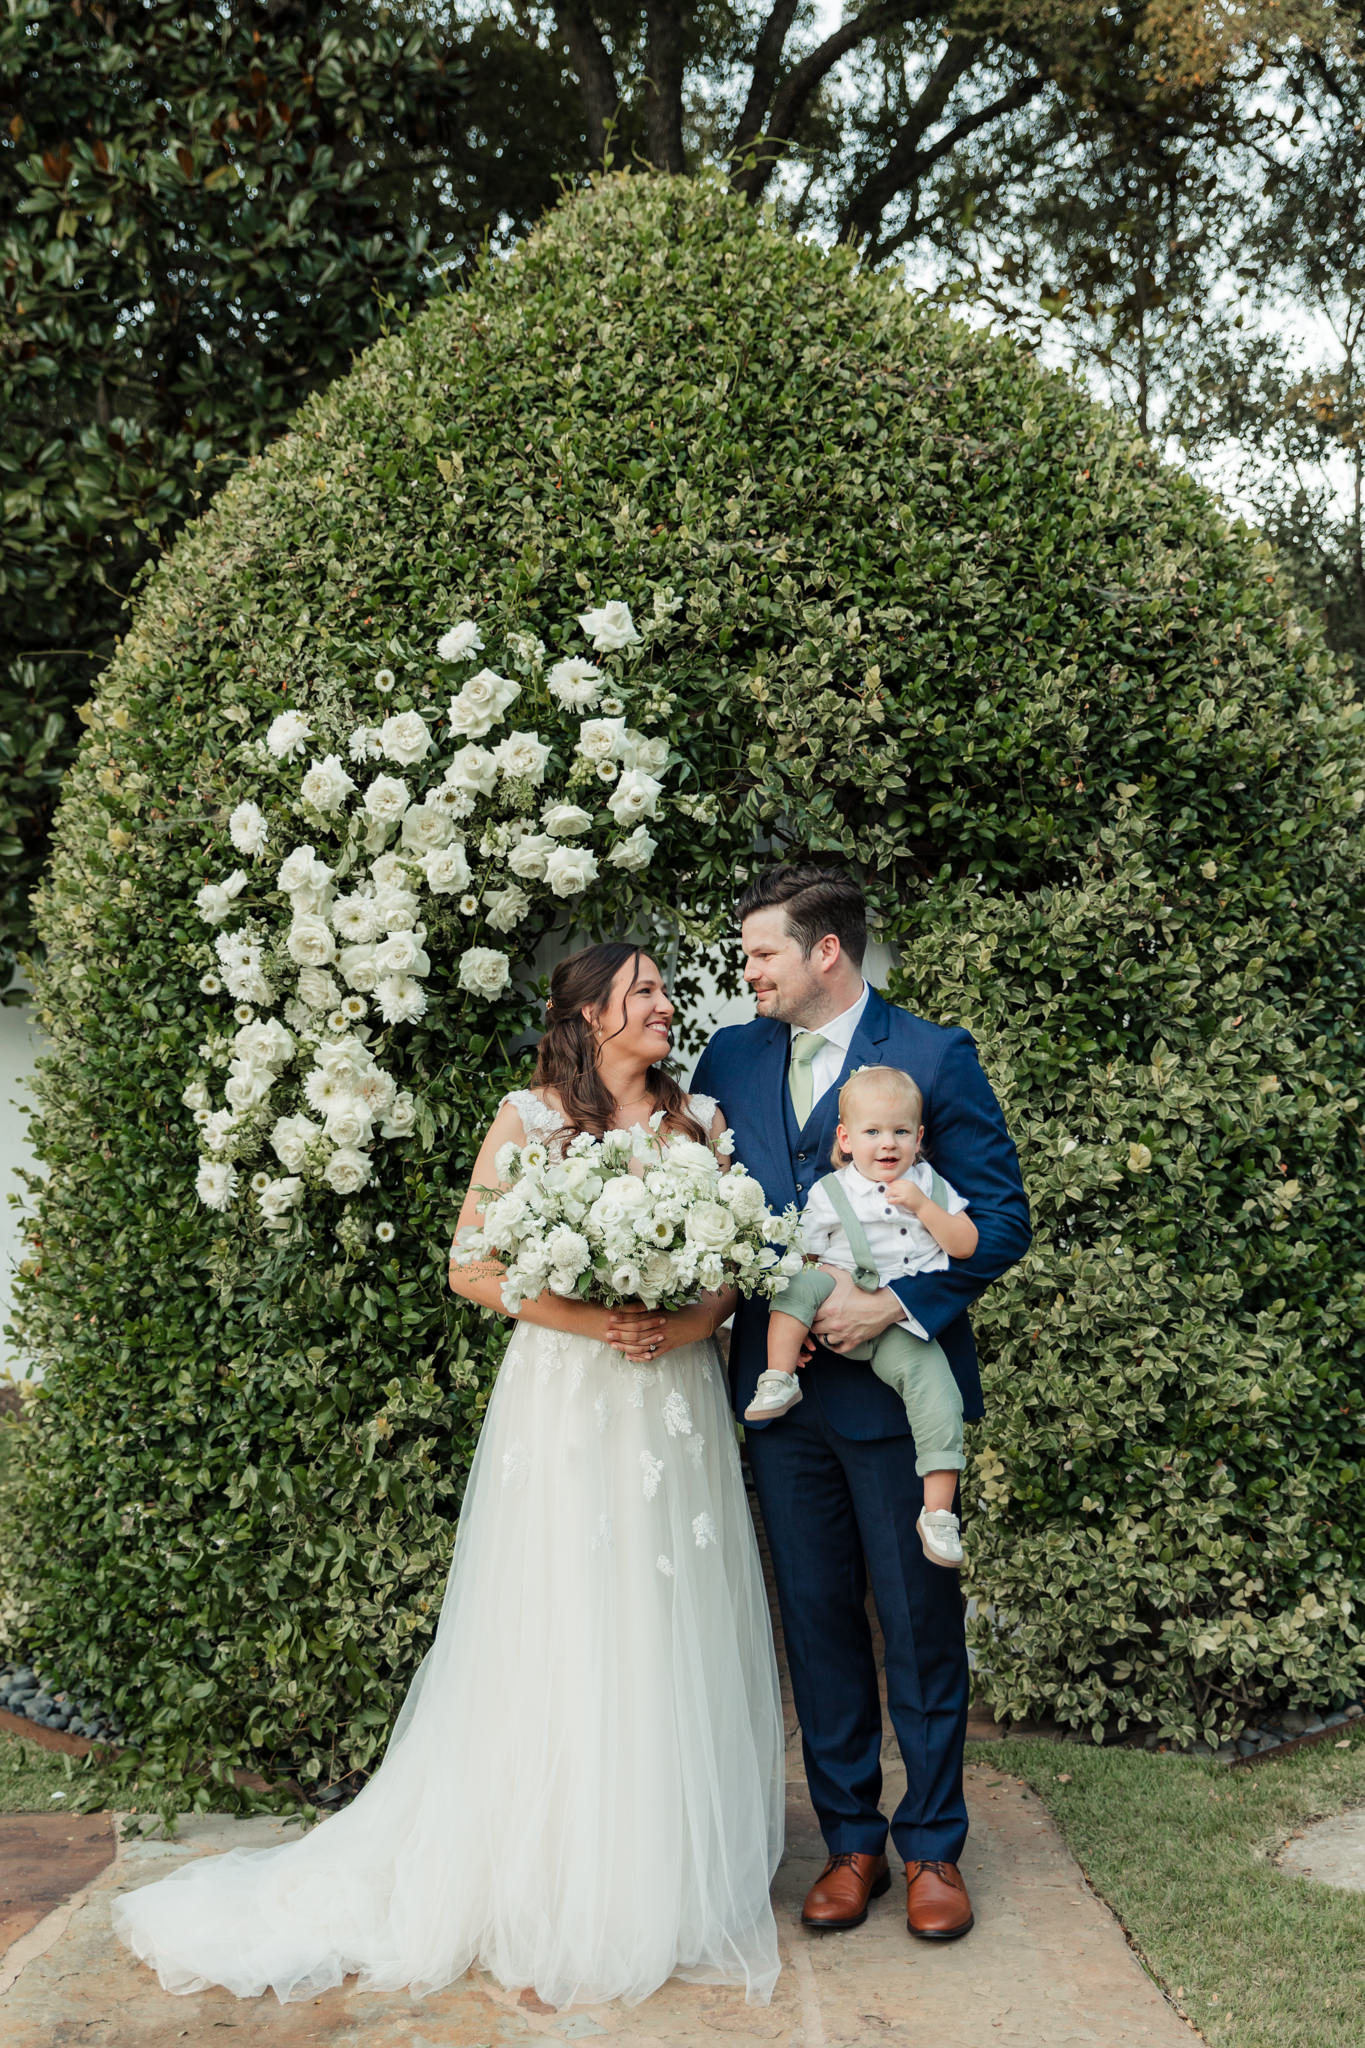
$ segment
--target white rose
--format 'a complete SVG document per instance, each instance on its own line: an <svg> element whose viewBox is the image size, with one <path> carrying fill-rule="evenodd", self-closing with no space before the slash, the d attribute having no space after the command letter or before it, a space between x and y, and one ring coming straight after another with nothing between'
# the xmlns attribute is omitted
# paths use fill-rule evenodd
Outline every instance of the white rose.
<svg viewBox="0 0 1365 2048"><path fill-rule="evenodd" d="M305 801L319 811L329 813L340 809L356 786L336 755L330 754L319 760L315 760L300 784L300 794Z"/></svg>
<svg viewBox="0 0 1365 2048"><path fill-rule="evenodd" d="M374 821L383 824L395 822L407 808L410 798L408 788L402 779L381 774L373 779L365 793L364 800L365 810Z"/></svg>
<svg viewBox="0 0 1365 2048"><path fill-rule="evenodd" d="M233 1053L235 1060L259 1066L278 1068L288 1063L295 1051L295 1042L289 1031L275 1017L250 1023L238 1030L233 1039Z"/></svg>
<svg viewBox="0 0 1365 2048"><path fill-rule="evenodd" d="M389 1111L397 1094L396 1085L391 1076L374 1064L354 1076L353 1089L355 1097L366 1105L373 1115L382 1115Z"/></svg>
<svg viewBox="0 0 1365 2048"><path fill-rule="evenodd" d="M189 1083L182 1092L181 1103L189 1110L197 1112L208 1110L210 1100L207 1088L203 1080Z"/></svg>
<svg viewBox="0 0 1365 2048"><path fill-rule="evenodd" d="M196 1178L196 1192L201 1202L211 1210L222 1211L229 1209L236 1195L237 1179L235 1168L230 1163L202 1160Z"/></svg>
<svg viewBox="0 0 1365 2048"><path fill-rule="evenodd" d="M396 852L387 852L382 854L371 863L369 871L372 882L376 888L399 888L408 886L411 876L410 863Z"/></svg>
<svg viewBox="0 0 1365 2048"><path fill-rule="evenodd" d="M581 725L576 751L586 759L596 762L610 761L618 756L624 743L626 729L623 719L618 718L585 720Z"/></svg>
<svg viewBox="0 0 1365 2048"><path fill-rule="evenodd" d="M264 849L268 838L268 828L264 815L255 803L245 800L233 810L228 821L229 835L233 845L238 851L254 857Z"/></svg>
<svg viewBox="0 0 1365 2048"><path fill-rule="evenodd" d="M543 816L545 831L553 837L562 839L579 836L591 829L593 821L590 813L575 804L563 802L547 806Z"/></svg>
<svg viewBox="0 0 1365 2048"><path fill-rule="evenodd" d="M511 884L486 896L484 906L486 921L496 931L510 931L524 920L530 908L530 898L517 884Z"/></svg>
<svg viewBox="0 0 1365 2048"><path fill-rule="evenodd" d="M594 665L583 659L574 657L560 661L549 670L547 677L548 688L553 696L567 708L575 710L590 708L596 702L601 690L603 680L600 670Z"/></svg>
<svg viewBox="0 0 1365 2048"><path fill-rule="evenodd" d="M270 754L279 759L303 754L306 740L313 735L311 721L298 711L286 711L276 716L267 731L266 744Z"/></svg>
<svg viewBox="0 0 1365 2048"><path fill-rule="evenodd" d="M200 919L210 923L221 923L233 910L233 901L222 884L210 883L201 887L195 896L195 906Z"/></svg>
<svg viewBox="0 0 1365 2048"><path fill-rule="evenodd" d="M716 1201L701 1201L690 1208L684 1220L684 1233L687 1241L703 1252L724 1252L733 1241L736 1233L735 1217L725 1205Z"/></svg>
<svg viewBox="0 0 1365 2048"><path fill-rule="evenodd" d="M662 775L667 766L669 751L668 740L662 737L648 737L626 727L619 751L619 758L625 768L643 770L654 776Z"/></svg>
<svg viewBox="0 0 1365 2048"><path fill-rule="evenodd" d="M523 837L508 853L506 861L512 872L523 879L544 879L548 856L556 850L556 842L546 834L532 834Z"/></svg>
<svg viewBox="0 0 1365 2048"><path fill-rule="evenodd" d="M482 649L484 644L477 623L466 618L448 630L437 642L437 654L440 659L449 662L457 662Z"/></svg>
<svg viewBox="0 0 1365 2048"><path fill-rule="evenodd" d="M444 846L454 832L454 821L448 812L438 805L428 802L410 808L403 817L401 840L404 847L419 856Z"/></svg>
<svg viewBox="0 0 1365 2048"><path fill-rule="evenodd" d="M366 944L353 944L342 949L338 962L343 977L349 987L361 994L368 994L373 990L378 977L374 959L374 946Z"/></svg>
<svg viewBox="0 0 1365 2048"><path fill-rule="evenodd" d="M279 1118L271 1131L269 1141L281 1164L292 1174L303 1171L307 1147L320 1135L320 1127L306 1116L301 1114Z"/></svg>
<svg viewBox="0 0 1365 2048"><path fill-rule="evenodd" d="M627 838L612 849L608 856L608 862L630 872L643 871L648 865L657 843L644 825L639 825Z"/></svg>
<svg viewBox="0 0 1365 2048"><path fill-rule="evenodd" d="M416 922L420 899L414 891L397 886L382 885L376 890L375 908L381 927L388 931L410 929Z"/></svg>
<svg viewBox="0 0 1365 2048"><path fill-rule="evenodd" d="M468 887L471 877L465 846L460 842L430 852L423 858L422 869L431 892L439 894L460 893Z"/></svg>
<svg viewBox="0 0 1365 2048"><path fill-rule="evenodd" d="M445 771L443 781L458 792L473 795L491 796L496 785L498 770L492 754L485 748L475 745L467 745L456 752Z"/></svg>
<svg viewBox="0 0 1365 2048"><path fill-rule="evenodd" d="M222 1109L210 1114L202 1128L203 1132L203 1140L211 1150L219 1150L227 1141L236 1126L236 1118L230 1110Z"/></svg>
<svg viewBox="0 0 1365 2048"><path fill-rule="evenodd" d="M287 856L277 872L276 887L285 894L292 894L299 890L324 887L333 877L333 870L317 858L313 845L299 845Z"/></svg>
<svg viewBox="0 0 1365 2048"><path fill-rule="evenodd" d="M372 1133L372 1118L364 1105L353 1098L349 1100L340 1100L330 1105L324 1119L324 1135L339 1147L355 1146L368 1142Z"/></svg>
<svg viewBox="0 0 1365 2048"><path fill-rule="evenodd" d="M545 879L555 895L562 898L579 893L590 885L598 876L598 863L593 853L587 848L560 845L546 858Z"/></svg>
<svg viewBox="0 0 1365 2048"><path fill-rule="evenodd" d="M391 1024L414 1022L424 1014L427 1006L427 996L421 982L412 976L405 974L389 974L376 981L373 992L375 1001L385 1022Z"/></svg>
<svg viewBox="0 0 1365 2048"><path fill-rule="evenodd" d="M641 770L627 770L620 778L607 800L607 806L620 824L633 824L641 819L655 817L662 786L658 780Z"/></svg>
<svg viewBox="0 0 1365 2048"><path fill-rule="evenodd" d="M431 749L432 737L425 721L415 709L386 717L380 729L380 744L385 757L404 766L412 765L422 760Z"/></svg>
<svg viewBox="0 0 1365 2048"><path fill-rule="evenodd" d="M381 975L427 974L430 970L430 960L412 931L400 931L390 935L374 949L375 966Z"/></svg>
<svg viewBox="0 0 1365 2048"><path fill-rule="evenodd" d="M284 1221L303 1196L304 1182L296 1176L271 1180L258 1195L257 1200L263 1220L272 1226Z"/></svg>
<svg viewBox="0 0 1365 2048"><path fill-rule="evenodd" d="M460 958L458 970L459 985L468 992L490 999L496 998L510 984L510 964L507 955L495 949L479 947L466 949Z"/></svg>
<svg viewBox="0 0 1365 2048"><path fill-rule="evenodd" d="M487 734L521 693L521 685L486 668L469 679L449 706L450 729L456 736L476 740Z"/></svg>
<svg viewBox="0 0 1365 2048"><path fill-rule="evenodd" d="M628 606L623 601L615 600L579 616L579 623L590 638L595 652L602 653L618 651L632 645L640 644L641 637L634 626Z"/></svg>
<svg viewBox="0 0 1365 2048"><path fill-rule="evenodd" d="M386 1139L402 1138L413 1134L416 1126L416 1110L414 1098L410 1092L404 1091L396 1095L381 1126L380 1135Z"/></svg>
<svg viewBox="0 0 1365 2048"><path fill-rule="evenodd" d="M507 779L525 779L536 785L542 784L551 749L533 732L512 732L492 750L493 758L501 775Z"/></svg>
<svg viewBox="0 0 1365 2048"><path fill-rule="evenodd" d="M334 1152L325 1167L323 1176L329 1186L338 1194L348 1195L356 1192L367 1184L373 1174L372 1162L366 1154L349 1147L344 1147Z"/></svg>
<svg viewBox="0 0 1365 2048"><path fill-rule="evenodd" d="M290 957L302 967L323 967L336 960L337 954L335 938L327 923L318 915L305 915L294 919L287 936L286 945Z"/></svg>

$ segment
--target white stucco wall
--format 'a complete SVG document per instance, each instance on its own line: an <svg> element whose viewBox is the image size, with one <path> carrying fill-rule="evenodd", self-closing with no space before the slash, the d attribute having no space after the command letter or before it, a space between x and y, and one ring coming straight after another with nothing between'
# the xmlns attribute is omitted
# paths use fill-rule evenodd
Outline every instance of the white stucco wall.
<svg viewBox="0 0 1365 2048"><path fill-rule="evenodd" d="M16 1173L19 1168L38 1169L27 1142L27 1119L22 1110L28 1099L27 1082L39 1053L40 1043L32 1007L25 1005L0 1008L0 1332L10 1316L13 1274L22 1248L22 1220L8 1197L25 1193ZM23 1373L26 1369L7 1338L0 1334L0 1376Z"/></svg>

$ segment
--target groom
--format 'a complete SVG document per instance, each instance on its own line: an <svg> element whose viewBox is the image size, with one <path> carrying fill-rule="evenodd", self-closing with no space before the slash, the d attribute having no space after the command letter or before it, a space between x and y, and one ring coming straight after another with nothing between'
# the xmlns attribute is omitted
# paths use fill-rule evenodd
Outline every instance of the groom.
<svg viewBox="0 0 1365 2048"><path fill-rule="evenodd" d="M984 1412L968 1305L1027 1249L1031 1229L1015 1149L966 1030L936 1025L890 1005L862 980L866 907L858 885L834 869L795 864L763 871L736 904L756 1021L717 1032L702 1057L691 1087L716 1098L736 1138L736 1155L761 1183L773 1210L804 1200L830 1166L840 1085L856 1067L883 1063L909 1071L923 1092L926 1155L966 1198L980 1238L972 1258L866 1293L841 1273L813 1328L818 1343L803 1375L804 1400L775 1422L747 1428L747 1448L770 1546L811 1795L830 1858L803 1906L804 1924L829 1930L858 1926L890 1883L881 1795L882 1713L865 1597L869 1574L883 1634L888 1705L909 1781L889 1827L907 1870L907 1927L918 1937L945 1941L967 1933L974 1919L958 1866L968 1827L961 1775L969 1688L962 1601L957 1574L927 1560L914 1526L923 1498L904 1406L866 1363L837 1356L898 1322L940 1342L961 1387L968 1419ZM766 1364L767 1304L746 1299L736 1314L731 1356L732 1397L741 1415Z"/></svg>

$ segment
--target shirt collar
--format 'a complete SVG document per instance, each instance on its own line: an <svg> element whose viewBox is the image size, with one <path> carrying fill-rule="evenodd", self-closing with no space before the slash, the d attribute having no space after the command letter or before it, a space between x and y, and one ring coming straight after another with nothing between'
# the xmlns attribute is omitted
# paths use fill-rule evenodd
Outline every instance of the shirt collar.
<svg viewBox="0 0 1365 2048"><path fill-rule="evenodd" d="M849 1048L871 995L869 985L864 981L859 997L846 1011L816 1028L827 1043L846 1053ZM807 1027L792 1025L789 1029L792 1037Z"/></svg>

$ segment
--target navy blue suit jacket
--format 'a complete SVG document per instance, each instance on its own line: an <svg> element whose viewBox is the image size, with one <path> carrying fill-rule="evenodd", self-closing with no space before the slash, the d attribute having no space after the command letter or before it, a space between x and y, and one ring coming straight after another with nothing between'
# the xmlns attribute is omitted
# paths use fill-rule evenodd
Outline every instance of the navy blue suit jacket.
<svg viewBox="0 0 1365 2048"><path fill-rule="evenodd" d="M872 988L868 1001L836 1084L815 1105L805 1127L797 1131L787 1082L790 1036L788 1025L762 1019L716 1032L696 1069L691 1088L716 1098L735 1136L736 1156L761 1183L770 1208L779 1211L794 1201L803 1206L814 1184L831 1168L839 1086L854 1068L880 1063L912 1074L924 1096L925 1152L942 1176L967 1199L980 1239L970 1260L951 1259L947 1269L890 1283L927 1335L939 1339L961 1389L967 1418L983 1414L981 1384L967 1307L1027 1249L1032 1231L1016 1151L969 1034L960 1027L940 1027L889 1004ZM844 1360L820 1346L805 1372L818 1375L820 1397L831 1424L848 1438L871 1439L909 1433L903 1404L864 1362ZM731 1350L731 1392L737 1410L742 1412L766 1363L767 1304L744 1299L737 1311Z"/></svg>

